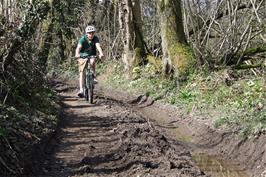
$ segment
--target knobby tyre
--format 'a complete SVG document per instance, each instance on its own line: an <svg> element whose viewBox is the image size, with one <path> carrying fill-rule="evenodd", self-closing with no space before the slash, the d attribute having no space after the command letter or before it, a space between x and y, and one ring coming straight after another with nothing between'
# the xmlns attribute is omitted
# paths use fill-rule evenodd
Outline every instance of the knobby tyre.
<svg viewBox="0 0 266 177"><path fill-rule="evenodd" d="M89 81L89 101L92 105L93 103L93 92L94 86L93 79L93 75L89 75L91 76L88 78L90 78Z"/></svg>
<svg viewBox="0 0 266 177"><path fill-rule="evenodd" d="M87 88L85 90L85 100L88 101L89 101L89 92Z"/></svg>
<svg viewBox="0 0 266 177"><path fill-rule="evenodd" d="M90 89L90 93L89 96L90 94L90 99L89 99L91 104L93 104L93 88Z"/></svg>
<svg viewBox="0 0 266 177"><path fill-rule="evenodd" d="M89 85L89 79L88 81L89 77L87 72L86 71L85 78L85 83L84 96L86 101L89 101L89 89L88 91Z"/></svg>

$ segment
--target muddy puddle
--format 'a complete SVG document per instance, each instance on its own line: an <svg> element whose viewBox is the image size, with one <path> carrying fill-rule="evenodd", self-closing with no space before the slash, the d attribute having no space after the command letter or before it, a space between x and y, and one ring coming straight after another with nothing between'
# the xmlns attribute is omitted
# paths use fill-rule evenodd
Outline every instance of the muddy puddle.
<svg viewBox="0 0 266 177"><path fill-rule="evenodd" d="M198 151L197 148L195 144L193 144L193 137L191 137L186 133L187 131L183 128L176 127L172 126L167 126L163 128L166 128L174 135L176 139L186 143L193 148L192 149L197 149L197 152L191 152L193 158L196 162L200 169L206 173L207 174L212 176L213 177L250 177L246 173L239 169L232 163L228 161L221 159L218 157L209 155L205 153L201 153L199 149Z"/></svg>
<svg viewBox="0 0 266 177"><path fill-rule="evenodd" d="M206 155L207 154L199 153L200 154L194 153L196 154L192 154L193 159L197 162L197 164L200 168L202 170L206 173L211 175L213 177L248 177L248 175L243 172L244 171L239 170L232 164L228 162L218 158L218 157Z"/></svg>
<svg viewBox="0 0 266 177"><path fill-rule="evenodd" d="M219 156L214 156L204 153L198 148L196 143L194 143L193 138L190 134L191 130L188 130L188 127L179 127L177 122L165 122L162 118L162 116L168 116L166 115L161 115L159 116L155 114L151 116L153 121L155 121L155 124L160 127L166 129L174 138L183 142L188 145L191 149L192 156L201 170L205 172L207 174L212 176L213 177L249 177L249 175L244 172L244 171L237 168L234 164L229 161L224 160L218 157ZM146 110L143 109L142 111L145 115ZM151 112L148 113L151 114Z"/></svg>
<svg viewBox="0 0 266 177"><path fill-rule="evenodd" d="M265 176L265 152L263 147L265 147L265 133L249 139L245 139L237 136L233 133L213 130L209 125L210 122L203 117L193 117L182 112L174 106L164 104L145 97L144 95L129 94L119 91L110 93L110 89L107 85L108 92L105 91L106 88L101 90L104 96L108 98L112 98L122 103L128 103L129 106L145 117L157 127L163 128L165 134L170 134L170 137L180 141L188 147L194 159L202 171L212 176L225 177L248 177L255 176L253 177ZM246 153L250 154L247 157ZM245 162L242 165L241 162ZM226 157L227 161L224 160Z"/></svg>

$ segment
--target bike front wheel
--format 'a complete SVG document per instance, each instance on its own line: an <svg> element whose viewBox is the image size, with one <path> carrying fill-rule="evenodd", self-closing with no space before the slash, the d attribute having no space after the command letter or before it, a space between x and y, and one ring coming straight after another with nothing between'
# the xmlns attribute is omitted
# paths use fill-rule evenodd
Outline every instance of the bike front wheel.
<svg viewBox="0 0 266 177"><path fill-rule="evenodd" d="M90 88L89 93L89 101L92 105L93 103L93 88Z"/></svg>
<svg viewBox="0 0 266 177"><path fill-rule="evenodd" d="M84 93L85 97L85 100L88 101L89 101L89 91L87 87L84 92L86 93Z"/></svg>
<svg viewBox="0 0 266 177"><path fill-rule="evenodd" d="M93 100L94 90L93 92L94 86L93 75L94 74L91 73L87 74L87 83L86 81L87 89L87 95L88 95L86 99L86 101L89 101L89 103L93 104Z"/></svg>

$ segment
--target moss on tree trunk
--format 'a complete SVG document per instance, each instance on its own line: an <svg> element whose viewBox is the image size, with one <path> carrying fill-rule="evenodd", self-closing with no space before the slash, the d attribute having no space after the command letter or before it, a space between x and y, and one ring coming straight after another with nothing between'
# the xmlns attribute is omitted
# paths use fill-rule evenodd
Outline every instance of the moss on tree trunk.
<svg viewBox="0 0 266 177"><path fill-rule="evenodd" d="M160 14L160 21L162 41L163 57L163 72L166 76L173 72L176 76L177 74L179 78L184 78L189 72L193 67L196 61L193 55L192 51L189 47L187 43L183 27L182 15L181 10L181 0L160 0L158 4L160 6L158 7Z"/></svg>
<svg viewBox="0 0 266 177"><path fill-rule="evenodd" d="M42 65L43 70L46 70L48 55L49 57L49 53L51 46L52 39L53 23L54 8L53 10L54 1L53 0L49 0L49 4L51 8L47 16L47 17L46 21L45 19L42 25L42 34L39 46L40 49L39 58Z"/></svg>
<svg viewBox="0 0 266 177"><path fill-rule="evenodd" d="M147 58L148 62L153 65L155 66L155 67L158 72L161 72L162 68L162 62L160 58L157 58L151 55L148 55Z"/></svg>

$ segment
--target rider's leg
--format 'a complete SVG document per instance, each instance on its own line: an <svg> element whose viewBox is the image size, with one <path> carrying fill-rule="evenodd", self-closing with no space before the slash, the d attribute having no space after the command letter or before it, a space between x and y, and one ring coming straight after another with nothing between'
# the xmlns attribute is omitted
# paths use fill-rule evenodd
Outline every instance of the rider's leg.
<svg viewBox="0 0 266 177"><path fill-rule="evenodd" d="M96 78L96 58L92 58L90 61L91 67L92 67L92 71L94 76L94 82L97 83L98 81Z"/></svg>
<svg viewBox="0 0 266 177"><path fill-rule="evenodd" d="M94 75L95 78L96 76L96 58L92 58L91 57L90 62L92 69L92 71Z"/></svg>
<svg viewBox="0 0 266 177"><path fill-rule="evenodd" d="M79 89L78 96L81 96L83 94L84 82L84 70L86 62L84 59L80 59L78 60L79 64Z"/></svg>
<svg viewBox="0 0 266 177"><path fill-rule="evenodd" d="M84 82L84 72L83 71L79 73L79 84L80 92L83 92Z"/></svg>

